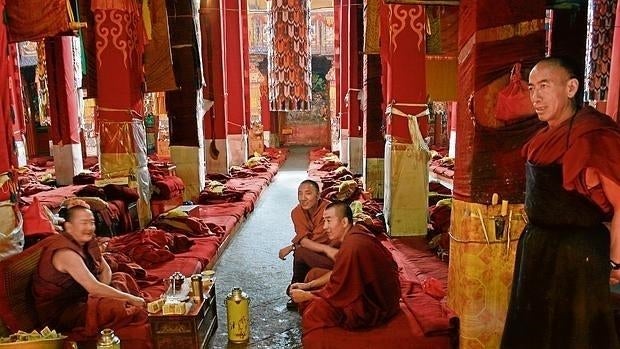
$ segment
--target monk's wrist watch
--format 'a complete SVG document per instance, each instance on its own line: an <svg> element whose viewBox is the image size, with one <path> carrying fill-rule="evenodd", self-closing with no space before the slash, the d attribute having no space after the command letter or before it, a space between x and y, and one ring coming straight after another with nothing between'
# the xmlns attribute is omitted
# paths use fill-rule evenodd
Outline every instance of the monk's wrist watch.
<svg viewBox="0 0 620 349"><path fill-rule="evenodd" d="M610 259L610 265L612 270L620 270L620 264Z"/></svg>

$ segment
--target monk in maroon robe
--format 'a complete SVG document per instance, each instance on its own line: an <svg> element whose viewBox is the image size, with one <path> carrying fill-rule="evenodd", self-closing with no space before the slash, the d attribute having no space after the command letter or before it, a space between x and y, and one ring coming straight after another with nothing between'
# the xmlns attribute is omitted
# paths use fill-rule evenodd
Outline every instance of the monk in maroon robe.
<svg viewBox="0 0 620 349"><path fill-rule="evenodd" d="M330 203L320 198L319 187L317 183L311 180L305 180L299 185L298 192L298 196L299 204L291 211L291 218L293 222L295 231L295 235L292 240L292 244L284 247L279 251L279 257L283 259L294 250L293 273L291 284L304 281L306 275L310 269L317 267L331 270L333 266L333 260L337 250L336 246L329 237L324 227L323 214L325 207ZM295 308L295 304L289 301L287 305L290 309Z"/></svg>
<svg viewBox="0 0 620 349"><path fill-rule="evenodd" d="M33 291L38 318L41 325L51 327L60 331L74 331L77 337L84 339L96 335L104 328L118 329L126 326L147 324L147 317L144 299L109 286L112 282L112 271L102 255L95 237L95 222L93 214L86 203L77 199L66 208L63 233L50 237L51 241L47 244L42 252L38 267L33 277ZM150 346L150 338L145 338L145 348ZM124 286L131 286L126 281Z"/></svg>
<svg viewBox="0 0 620 349"><path fill-rule="evenodd" d="M333 270L318 279L305 283L299 283L291 285L291 296L296 303L306 303L302 315L302 323L304 336L319 328L340 327L351 330L376 327L387 322L399 311L399 302L401 293L397 266L390 253L375 237L364 228L352 225L352 212L349 206L341 202L329 204L324 212L325 224L329 231L330 239L342 242L337 254ZM311 288L325 284L320 290L311 292Z"/></svg>
<svg viewBox="0 0 620 349"><path fill-rule="evenodd" d="M518 243L511 297L501 345L503 349L520 348L620 348L611 307L609 283L618 283L620 279L620 160L620 130L614 121L590 107L579 107L579 74L574 63L564 58L547 58L538 63L532 70L529 78L530 96L539 119L548 123L547 127L540 130L522 149L527 160L525 208L527 223Z"/></svg>

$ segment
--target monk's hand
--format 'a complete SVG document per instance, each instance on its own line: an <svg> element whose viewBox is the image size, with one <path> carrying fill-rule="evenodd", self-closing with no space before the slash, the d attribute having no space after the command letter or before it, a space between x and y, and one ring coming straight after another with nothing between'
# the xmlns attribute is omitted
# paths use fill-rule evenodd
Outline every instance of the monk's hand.
<svg viewBox="0 0 620 349"><path fill-rule="evenodd" d="M306 290L310 289L310 287L308 283L294 283L290 285L290 290L297 289L302 290Z"/></svg>
<svg viewBox="0 0 620 349"><path fill-rule="evenodd" d="M313 294L310 292L299 289L291 289L290 292L290 296L292 300L296 303L302 303L310 300L314 298Z"/></svg>
<svg viewBox="0 0 620 349"><path fill-rule="evenodd" d="M279 254L278 255L280 259L285 260L287 255L288 255L294 250L294 246L292 245L288 245L279 250Z"/></svg>
<svg viewBox="0 0 620 349"><path fill-rule="evenodd" d="M611 270L610 277L610 285L615 285L620 284L620 270Z"/></svg>
<svg viewBox="0 0 620 349"><path fill-rule="evenodd" d="M128 301L130 304L140 308L146 308L146 302L143 298L134 296L131 296Z"/></svg>

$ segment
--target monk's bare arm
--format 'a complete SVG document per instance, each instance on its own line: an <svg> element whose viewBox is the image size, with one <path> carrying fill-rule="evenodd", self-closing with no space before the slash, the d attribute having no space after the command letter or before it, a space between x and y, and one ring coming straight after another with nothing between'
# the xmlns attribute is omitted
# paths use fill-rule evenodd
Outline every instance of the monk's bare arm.
<svg viewBox="0 0 620 349"><path fill-rule="evenodd" d="M53 266L59 271L67 273L87 291L90 295L120 299L128 301L131 304L138 306L145 306L145 301L141 298L125 293L115 289L97 280L93 274L88 270L81 257L74 251L67 249L63 249L56 252L52 259Z"/></svg>
<svg viewBox="0 0 620 349"><path fill-rule="evenodd" d="M607 177L596 172L599 179L606 197L613 208L613 217L610 226L610 259L616 262L620 262L620 185ZM620 282L620 270L612 270L610 281L615 284ZM588 183L589 186L592 183Z"/></svg>
<svg viewBox="0 0 620 349"><path fill-rule="evenodd" d="M102 258L101 266L102 268L101 272L98 277L98 280L102 283L108 285L110 285L112 278L112 272L110 267L106 260Z"/></svg>
<svg viewBox="0 0 620 349"><path fill-rule="evenodd" d="M315 252L324 254L333 260L335 260L335 256L339 249L337 249L325 244L319 243L308 238L305 238L300 241L300 245L310 250Z"/></svg>
<svg viewBox="0 0 620 349"><path fill-rule="evenodd" d="M299 289L291 289L290 294L292 300L296 303L301 303L312 300L313 299L317 297L311 292Z"/></svg>
<svg viewBox="0 0 620 349"><path fill-rule="evenodd" d="M329 271L329 272L325 274L318 278L306 283L295 283L290 286L290 289L313 290L319 289L320 288L324 286L329 280L331 276L332 272L333 271Z"/></svg>

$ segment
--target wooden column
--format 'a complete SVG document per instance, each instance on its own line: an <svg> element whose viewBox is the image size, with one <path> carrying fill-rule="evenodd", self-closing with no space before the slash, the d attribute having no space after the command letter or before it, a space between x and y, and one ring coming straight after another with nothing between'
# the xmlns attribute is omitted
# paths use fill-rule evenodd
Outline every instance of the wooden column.
<svg viewBox="0 0 620 349"><path fill-rule="evenodd" d="M194 0L182 0L180 1L167 1L168 19L171 35L171 48L175 79L179 88L171 91L166 91L166 106L170 128L170 149L171 157L176 166L176 173L185 183L184 199L195 201L204 187L205 181L205 158L203 124L202 89L203 85L202 64L200 56L199 27L198 9Z"/></svg>
<svg viewBox="0 0 620 349"><path fill-rule="evenodd" d="M241 0L230 0L221 2L223 13L223 25L225 73L224 91L225 95L225 108L227 135L228 162L227 167L244 163L248 156L247 131L247 126L245 122L245 102L243 62L243 46L241 12L245 10L241 8Z"/></svg>
<svg viewBox="0 0 620 349"><path fill-rule="evenodd" d="M203 74L206 82L203 92L204 98L214 103L204 116L204 134L208 144L205 145L207 172L212 173L228 173L228 163L226 133L225 94L224 82L226 65L223 54L223 36L222 5L220 0L201 0L200 21L202 47Z"/></svg>
<svg viewBox="0 0 620 349"><path fill-rule="evenodd" d="M83 167L78 114L77 88L73 68L72 37L62 36L45 39L45 46L48 76L49 108L51 123L50 128L55 168L56 179L59 185L68 185L73 184L73 177L81 172Z"/></svg>
<svg viewBox="0 0 620 349"><path fill-rule="evenodd" d="M337 83L340 82L340 140L340 158L343 163L349 163L349 128L350 124L349 119L349 109L344 100L349 91L349 70L351 69L349 59L350 48L349 43L349 21L350 17L349 10L351 0L340 0L339 37L339 48L340 56L339 78L337 75Z"/></svg>
<svg viewBox="0 0 620 349"><path fill-rule="evenodd" d="M132 0L121 0L112 2L105 0L92 0L91 7L95 22L94 29L96 44L97 90L98 94L96 112L95 116L100 140L100 152L99 157L102 177L126 177L133 174L137 179L139 196L138 207L140 225L144 226L151 221L150 200L150 177L147 167L145 127L142 120L144 111L142 90L143 74L143 42L142 19L136 2Z"/></svg>
<svg viewBox="0 0 620 349"><path fill-rule="evenodd" d="M426 53L425 11L423 5L384 4L380 6L381 36L380 56L383 62L382 73L385 77L385 102L392 105L404 113L415 115L426 109L425 51ZM427 230L428 201L426 197L428 192L428 169L426 162L429 155L427 149L412 144L407 117L394 116L386 120L386 138L384 168L384 213L389 232L392 236L415 235L425 235ZM422 131L422 138L427 133L426 118L418 118L417 121Z"/></svg>
<svg viewBox="0 0 620 349"><path fill-rule="evenodd" d="M5 22L0 20L0 173L8 170L16 164L12 135L12 124L10 116L10 95L8 83L9 75L9 64L7 28ZM0 0L0 13L4 13L5 2Z"/></svg>
<svg viewBox="0 0 620 349"><path fill-rule="evenodd" d="M349 0L349 32L348 75L348 86L349 84L348 99L349 131L349 169L354 173L363 173L363 152L362 133L363 121L360 106L360 100L363 96L362 85L362 60L363 8L362 0Z"/></svg>
<svg viewBox="0 0 620 349"><path fill-rule="evenodd" d="M509 299L516 244L524 224L521 214L524 190L524 161L520 154L521 147L541 125L536 117L512 126L502 125L494 116L496 95L507 83L510 70L514 63L520 60L527 69L544 56L545 40L544 20L546 3L542 0L517 3L509 0L464 0L460 2L459 25L459 53L457 99L458 99L456 157L451 225L450 259L448 282L448 304L458 314L460 321L460 345L465 348L499 348ZM493 193L498 193L501 200L509 200L508 211L512 219L510 232L502 236L495 231L494 218L500 215L500 205L490 205Z"/></svg>

